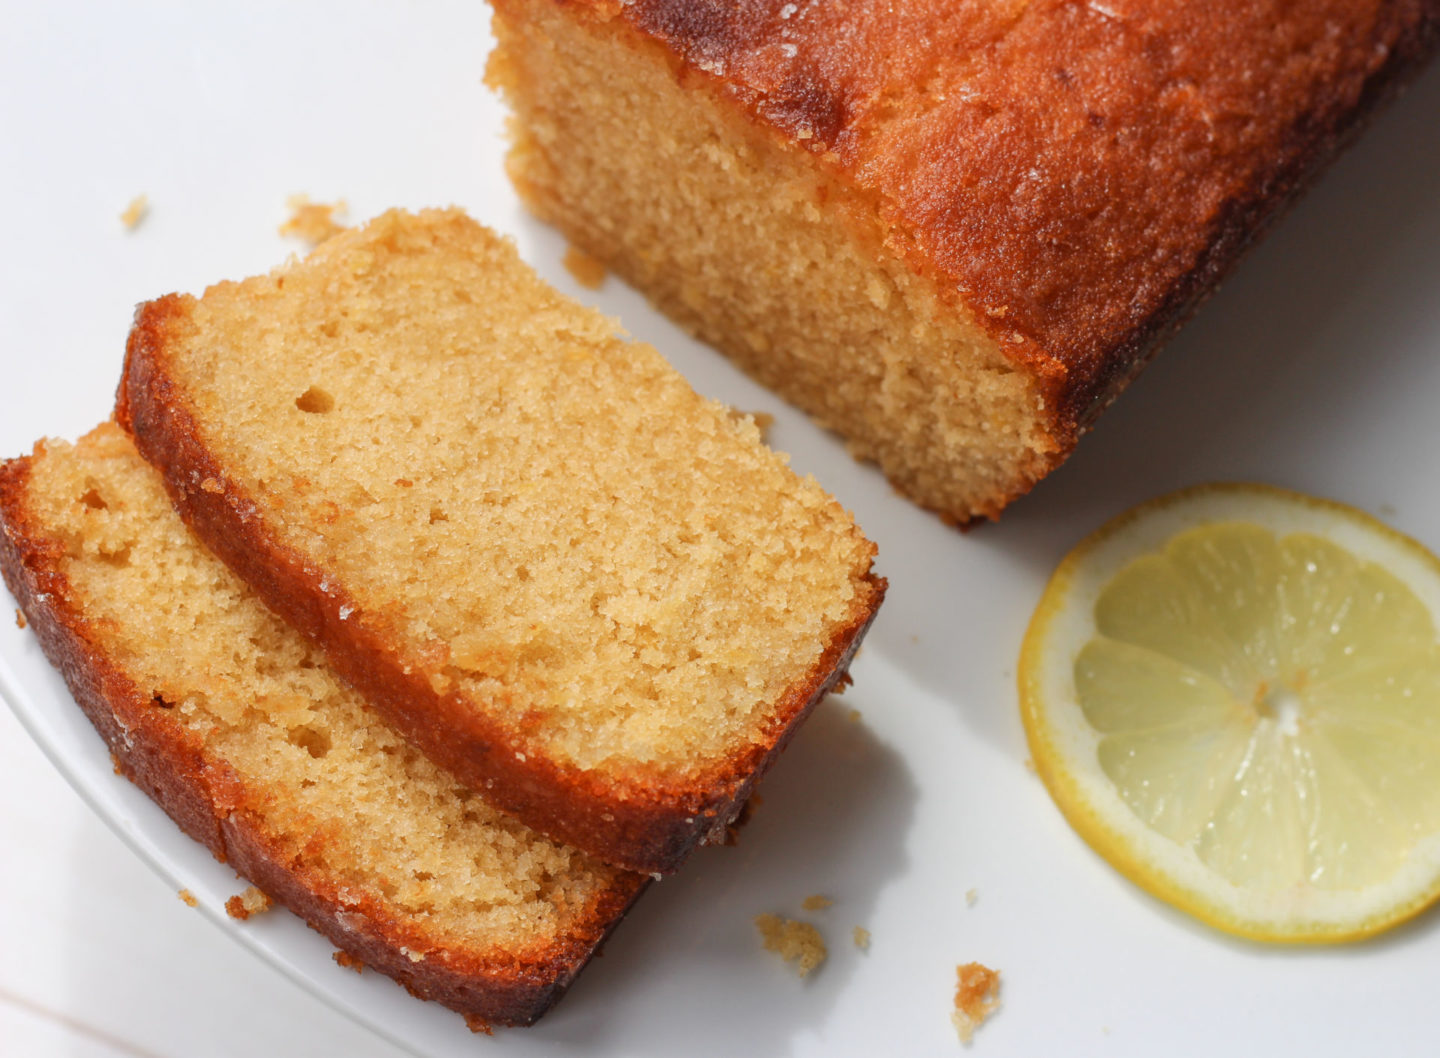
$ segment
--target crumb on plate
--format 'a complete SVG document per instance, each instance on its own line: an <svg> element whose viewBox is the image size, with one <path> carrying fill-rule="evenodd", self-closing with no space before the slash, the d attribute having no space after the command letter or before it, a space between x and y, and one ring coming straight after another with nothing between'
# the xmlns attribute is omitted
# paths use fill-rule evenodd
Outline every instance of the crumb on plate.
<svg viewBox="0 0 1440 1058"><path fill-rule="evenodd" d="M272 906L272 899L260 889L252 885L246 888L243 892L228 899L225 906L228 916L242 921L249 919L252 915L264 912Z"/></svg>
<svg viewBox="0 0 1440 1058"><path fill-rule="evenodd" d="M834 900L822 894L813 894L806 897L802 902L802 909L809 911L821 910L833 906Z"/></svg>
<svg viewBox="0 0 1440 1058"><path fill-rule="evenodd" d="M120 215L120 219L125 228L130 231L134 230L141 224L148 214L149 210L147 195L141 194L132 199Z"/></svg>
<svg viewBox="0 0 1440 1058"><path fill-rule="evenodd" d="M952 1020L961 1041L968 1044L974 1032L998 1007L999 973L979 963L973 962L957 966L957 983Z"/></svg>
<svg viewBox="0 0 1440 1058"><path fill-rule="evenodd" d="M177 892L178 898L188 906L193 908L198 906L198 901L194 894L187 888L182 888Z"/></svg>
<svg viewBox="0 0 1440 1058"><path fill-rule="evenodd" d="M861 950L868 950L871 940L871 935L869 930L862 926L857 925L853 927L852 936L855 947Z"/></svg>
<svg viewBox="0 0 1440 1058"><path fill-rule="evenodd" d="M287 207L292 215L278 230L280 235L297 237L313 247L344 230L346 226L336 219L337 215L345 215L349 208L344 200L331 204L311 202L307 195L297 194L287 198Z"/></svg>
<svg viewBox="0 0 1440 1058"><path fill-rule="evenodd" d="M803 978L823 963L828 953L822 937L816 927L809 923L768 913L755 916L754 922L761 935L766 950L777 952L787 962L795 962L799 976Z"/></svg>

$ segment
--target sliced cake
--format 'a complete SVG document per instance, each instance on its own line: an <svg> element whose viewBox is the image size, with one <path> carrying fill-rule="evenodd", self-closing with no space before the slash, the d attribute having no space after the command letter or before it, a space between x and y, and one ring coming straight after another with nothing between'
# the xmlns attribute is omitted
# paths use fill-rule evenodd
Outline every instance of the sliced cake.
<svg viewBox="0 0 1440 1058"><path fill-rule="evenodd" d="M295 626L323 645L334 666L418 747L496 805L544 833L629 869L669 872L705 836L719 835L812 704L841 679L884 592L870 568L875 551L835 500L761 444L754 423L696 395L652 348L620 337L615 323L558 295L519 261L512 246L454 210L413 214L393 212L324 243L308 258L263 276L142 305L132 332L117 413L199 537Z"/></svg>
<svg viewBox="0 0 1440 1058"><path fill-rule="evenodd" d="M0 464L0 569L35 633L125 773L194 838L361 963L387 973L421 998L434 999L481 1023L528 1024L556 1000L648 881L547 839L497 811L397 736L328 670L319 651L268 610L243 583L198 543L171 507L160 480L117 426L107 423L74 445L47 441L30 456Z"/></svg>

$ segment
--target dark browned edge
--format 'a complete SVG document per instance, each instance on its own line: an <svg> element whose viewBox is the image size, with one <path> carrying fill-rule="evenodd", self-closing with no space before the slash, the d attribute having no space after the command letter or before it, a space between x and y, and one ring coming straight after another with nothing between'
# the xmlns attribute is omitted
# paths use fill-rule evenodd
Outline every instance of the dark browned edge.
<svg viewBox="0 0 1440 1058"><path fill-rule="evenodd" d="M987 511L963 519L944 512L936 512L961 528L999 519L1001 512L1064 462L1101 415L1144 370L1175 335L1220 288L1224 282L1394 97L1422 71L1440 43L1440 5L1431 4L1414 37L1405 40L1406 47L1391 48L1386 61L1366 82L1355 107L1339 114L1332 125L1307 125L1302 118L1293 129L1283 158L1270 171L1261 173L1241 195L1230 201L1193 268L1179 276L1163 301L1130 335L1101 353L1101 370L1076 385L1064 375L1050 377L1044 389L1047 409L1055 409L1047 432L1059 443L1056 451ZM1015 355L1033 371L1042 366L1043 356L1028 338ZM977 313L978 322L998 333L998 324ZM1000 341L996 343L1008 353L1018 348Z"/></svg>
<svg viewBox="0 0 1440 1058"><path fill-rule="evenodd" d="M1386 60L1366 81L1356 105L1347 109L1333 107L1318 120L1313 111L1298 118L1272 166L1258 173L1253 182L1229 203L1193 267L1176 279L1167 295L1135 329L1097 354L1098 370L1077 376L1027 335L1021 343L1005 340L1015 329L979 312L970 315L997 339L996 346L1035 378L1050 420L1044 425L1055 450L1034 459L1009 488L978 512L931 509L947 523L963 528L998 519L1002 511L1064 462L1105 409L1135 380L1175 333L1192 318L1226 278L1393 97L1422 70L1440 45L1440 1L1422 0L1415 29L1387 52ZM763 129L771 145L795 156L806 155L819 172L854 194L857 201L871 201L872 196L852 186L844 171L817 151L797 146L744 92L727 92L725 76L706 72L689 63L668 46L656 28L668 24L663 17L646 26L643 7L610 0L494 0L498 16L514 18L516 4L539 4L568 11L598 32L621 33L628 44L660 56L686 88L702 87L719 109L743 116L746 129ZM953 284L942 281L906 232L896 232L891 253L929 280L942 301L954 304ZM713 27L701 7L692 13L680 0L671 0L666 10L696 37ZM1329 97L1316 100L1317 110L1334 101ZM808 117L823 124L827 114L818 112ZM854 230L855 224L841 213L841 220ZM857 232L868 244L876 241Z"/></svg>
<svg viewBox="0 0 1440 1058"><path fill-rule="evenodd" d="M707 770L677 778L638 770L622 774L595 771L547 758L519 744L483 706L458 693L438 694L421 672L406 673L391 644L390 629L378 615L360 612L345 587L332 584L297 552L278 542L257 504L209 452L189 410L187 396L168 371L165 349L171 329L184 329L190 299L172 295L140 306L131 334L116 407L116 420L131 434L141 454L159 469L174 505L199 538L259 594L272 609L324 650L332 665L396 729L424 753L495 805L538 831L623 868L650 873L672 873L698 845L720 837L803 718L843 677L884 596L885 580L866 572L849 623L835 634L806 677L775 705L760 741Z"/></svg>
<svg viewBox="0 0 1440 1058"><path fill-rule="evenodd" d="M1177 279L1167 298L1133 334L1103 353L1104 368L1085 386L1073 386L1057 393L1056 431L1068 438L1068 446L1056 461L1058 466L1111 403L1138 376L1169 339L1217 292L1223 282L1382 111L1425 67L1440 46L1440 2L1425 3L1415 32L1388 51L1385 63L1366 80L1354 107L1343 110L1333 108L1333 120L1327 124L1314 121L1314 113L1301 116L1292 128L1276 165L1259 175L1228 207L1196 265ZM1011 499L1029 491L1034 482Z"/></svg>
<svg viewBox="0 0 1440 1058"><path fill-rule="evenodd" d="M368 895L356 903L339 899L340 883L289 854L266 824L263 797L254 795L228 763L206 752L200 738L170 719L113 661L105 649L103 631L85 618L60 567L66 548L32 518L26 499L32 456L0 463L0 572L53 665L61 672L76 701L107 745L119 771L144 791L190 836L353 958L393 978L418 998L437 1001L477 1024L530 1025L557 1001L649 882L644 876L618 871L570 934L521 951L480 951L447 945ZM420 962L411 961L406 950L425 954Z"/></svg>

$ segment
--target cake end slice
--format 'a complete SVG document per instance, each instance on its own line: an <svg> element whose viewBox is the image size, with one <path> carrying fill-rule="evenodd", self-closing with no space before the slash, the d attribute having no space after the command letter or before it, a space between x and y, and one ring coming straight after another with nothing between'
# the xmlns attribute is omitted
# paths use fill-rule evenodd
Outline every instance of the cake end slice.
<svg viewBox="0 0 1440 1058"><path fill-rule="evenodd" d="M1272 223L1395 91L1424 66L1440 43L1438 0L1318 0L1230 6L1222 18L1199 3L974 2L709 3L681 0L493 0L496 43L487 78L514 110L509 171L525 203L588 256L634 285L660 309L875 462L903 495L958 524L994 517L1064 461L1083 434Z"/></svg>

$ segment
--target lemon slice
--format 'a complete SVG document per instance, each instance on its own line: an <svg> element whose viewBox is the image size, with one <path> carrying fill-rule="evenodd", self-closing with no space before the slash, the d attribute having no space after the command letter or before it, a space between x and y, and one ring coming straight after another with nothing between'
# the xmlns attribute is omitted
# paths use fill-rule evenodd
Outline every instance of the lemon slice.
<svg viewBox="0 0 1440 1058"><path fill-rule="evenodd" d="M1037 770L1070 823L1109 862L1145 889L1223 930L1260 940L1335 941L1369 936L1420 912L1440 895L1440 562L1419 544L1352 508L1265 486L1216 484L1165 496L1117 518L1080 544L1057 568L1029 625L1018 669L1023 719Z"/></svg>

